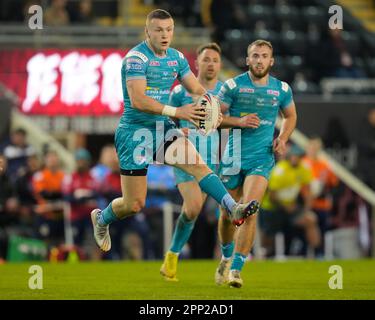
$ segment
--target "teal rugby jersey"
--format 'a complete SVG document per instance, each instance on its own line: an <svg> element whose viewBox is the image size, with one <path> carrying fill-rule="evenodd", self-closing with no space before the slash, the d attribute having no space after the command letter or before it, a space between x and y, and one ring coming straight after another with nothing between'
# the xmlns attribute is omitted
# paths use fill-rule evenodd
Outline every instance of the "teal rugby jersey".
<svg viewBox="0 0 375 320"><path fill-rule="evenodd" d="M245 160L268 154L272 154L272 149L274 130L277 117L279 110L286 108L291 105L293 99L291 89L288 84L273 77L269 76L268 84L264 86L255 85L251 79L248 71L234 78L227 80L222 87L218 96L220 100L229 106L228 111L228 115L236 117L241 117L251 113L256 113L260 120L260 125L257 129L247 128L241 130L241 159ZM231 131L225 153L231 153L233 149L233 132Z"/></svg>
<svg viewBox="0 0 375 320"><path fill-rule="evenodd" d="M155 128L155 121L169 121L168 117L160 115L155 115L143 112L136 109L132 106L126 86L126 81L132 79L147 79L147 86L145 94L163 104L167 104L172 86L176 78L180 80L191 72L188 62L182 53L177 50L172 48L168 48L164 57L157 57L144 40L128 52L123 61L121 72L122 85L124 102L124 112L120 120L120 127L136 126L143 127Z"/></svg>

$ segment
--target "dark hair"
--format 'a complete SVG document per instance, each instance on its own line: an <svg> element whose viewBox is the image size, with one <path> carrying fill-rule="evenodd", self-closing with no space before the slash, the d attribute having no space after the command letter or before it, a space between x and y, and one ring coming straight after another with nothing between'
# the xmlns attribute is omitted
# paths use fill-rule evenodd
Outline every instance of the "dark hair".
<svg viewBox="0 0 375 320"><path fill-rule="evenodd" d="M168 11L161 9L157 9L152 11L147 15L146 23L152 20L153 19L159 19L163 20L168 19L172 19L172 17Z"/></svg>
<svg viewBox="0 0 375 320"><path fill-rule="evenodd" d="M215 42L211 42L211 43L204 44L198 47L196 51L197 56L198 56L206 49L211 49L221 54L221 50L220 46L216 43Z"/></svg>
<svg viewBox="0 0 375 320"><path fill-rule="evenodd" d="M26 136L26 131L22 128L18 128L16 129L11 133L16 134L20 134L24 136Z"/></svg>
<svg viewBox="0 0 375 320"><path fill-rule="evenodd" d="M271 43L272 42L270 42L262 39L258 39L258 40L253 41L255 42L250 43L247 49L248 52L252 46L267 46L271 49L272 55L273 53L273 47Z"/></svg>

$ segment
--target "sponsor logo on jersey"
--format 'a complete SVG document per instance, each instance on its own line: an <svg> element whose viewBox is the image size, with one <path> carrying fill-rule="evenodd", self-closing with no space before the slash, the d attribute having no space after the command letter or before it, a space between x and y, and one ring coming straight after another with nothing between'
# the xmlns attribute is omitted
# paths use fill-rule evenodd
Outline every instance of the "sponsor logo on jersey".
<svg viewBox="0 0 375 320"><path fill-rule="evenodd" d="M263 98L257 98L257 104L260 105L264 105L265 99Z"/></svg>
<svg viewBox="0 0 375 320"><path fill-rule="evenodd" d="M128 62L126 64L126 70L130 70L137 71L142 70L142 65L139 61L134 63Z"/></svg>
<svg viewBox="0 0 375 320"><path fill-rule="evenodd" d="M267 120L261 120L260 123L262 125L270 125L268 126L273 125L273 122L268 120Z"/></svg>
<svg viewBox="0 0 375 320"><path fill-rule="evenodd" d="M169 61L167 62L168 66L177 66L178 64L177 60L171 60L173 61Z"/></svg>
<svg viewBox="0 0 375 320"><path fill-rule="evenodd" d="M149 65L152 66L160 66L160 62L158 61L152 60L154 61L150 61Z"/></svg>
<svg viewBox="0 0 375 320"><path fill-rule="evenodd" d="M280 92L276 90L267 90L267 94L274 95L275 96L279 96L280 94Z"/></svg>
<svg viewBox="0 0 375 320"><path fill-rule="evenodd" d="M282 86L282 90L286 92L288 91L289 85L285 82L283 81L281 82Z"/></svg>
<svg viewBox="0 0 375 320"><path fill-rule="evenodd" d="M162 71L155 72L156 70L154 69L153 68L154 72L149 70L147 72L147 78L151 80L155 80L160 81L160 80L165 81L172 81L177 78L178 74L176 71L173 72L167 71L160 72Z"/></svg>
<svg viewBox="0 0 375 320"><path fill-rule="evenodd" d="M236 84L234 80L232 79L230 79L226 81L226 83L230 89L234 89L236 86Z"/></svg>
<svg viewBox="0 0 375 320"><path fill-rule="evenodd" d="M184 59L184 57L183 53L177 50L178 53L180 58L183 59Z"/></svg>
<svg viewBox="0 0 375 320"><path fill-rule="evenodd" d="M230 176L221 176L221 179L223 183L225 183L229 182L230 178Z"/></svg>
<svg viewBox="0 0 375 320"><path fill-rule="evenodd" d="M148 94L155 94L164 95L168 95L170 94L170 90L166 89L155 88L151 87L147 87L146 89Z"/></svg>
<svg viewBox="0 0 375 320"><path fill-rule="evenodd" d="M126 63L135 63L140 64L142 63L140 59L136 58L127 58L126 61Z"/></svg>
<svg viewBox="0 0 375 320"><path fill-rule="evenodd" d="M128 57L137 57L141 59L142 61L147 62L148 60L148 58L142 53L138 51L131 51L125 56Z"/></svg>
<svg viewBox="0 0 375 320"><path fill-rule="evenodd" d="M252 88L240 88L239 91L241 93L253 93L256 91Z"/></svg>
<svg viewBox="0 0 375 320"><path fill-rule="evenodd" d="M158 101L160 101L164 98L168 98L169 94L170 94L170 90L166 89L162 89L158 88L147 87L146 94L148 96Z"/></svg>

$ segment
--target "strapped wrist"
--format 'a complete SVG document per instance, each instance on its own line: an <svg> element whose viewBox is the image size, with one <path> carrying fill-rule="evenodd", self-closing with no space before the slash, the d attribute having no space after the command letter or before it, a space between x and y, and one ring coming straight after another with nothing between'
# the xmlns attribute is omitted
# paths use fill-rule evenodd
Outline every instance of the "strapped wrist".
<svg viewBox="0 0 375 320"><path fill-rule="evenodd" d="M170 105L165 105L162 111L162 115L173 117L175 117L177 109L176 107L168 106Z"/></svg>

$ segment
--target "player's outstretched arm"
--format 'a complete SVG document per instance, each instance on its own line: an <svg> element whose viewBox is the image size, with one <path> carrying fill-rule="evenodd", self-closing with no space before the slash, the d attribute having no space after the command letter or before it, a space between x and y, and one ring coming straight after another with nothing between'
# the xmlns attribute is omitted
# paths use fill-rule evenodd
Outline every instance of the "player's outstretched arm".
<svg viewBox="0 0 375 320"><path fill-rule="evenodd" d="M259 127L260 123L260 120L257 114L253 113L242 117L236 117L225 115L223 115L223 119L220 125L220 128L230 128L234 127L247 128L251 128L255 129ZM226 105L222 102L221 103L221 108L223 113L225 113L228 109Z"/></svg>
<svg viewBox="0 0 375 320"><path fill-rule="evenodd" d="M181 83L190 94L192 95L194 102L202 95L206 93L206 89L202 86L198 80L192 72L189 73L189 74L182 78Z"/></svg>
<svg viewBox="0 0 375 320"><path fill-rule="evenodd" d="M192 104L177 108L172 106L164 105L153 99L145 94L147 83L145 79L133 79L127 81L127 87L130 99L133 107L143 112L153 114L160 114L164 115L194 122L198 120L204 120L206 113L200 109L201 108Z"/></svg>
<svg viewBox="0 0 375 320"><path fill-rule="evenodd" d="M153 99L145 94L147 83L145 79L131 79L133 80L128 80L126 84L130 99L133 107L143 112L154 114L162 114L163 109L164 105Z"/></svg>
<svg viewBox="0 0 375 320"><path fill-rule="evenodd" d="M234 127L247 128L251 128L255 129L259 127L260 121L259 117L255 113L253 114L249 114L245 116L241 117L239 117L223 116L223 120L221 123L220 128L230 128Z"/></svg>
<svg viewBox="0 0 375 320"><path fill-rule="evenodd" d="M225 115L228 111L229 109L229 105L219 100L222 114L222 120L220 123L219 127L222 128L230 128L234 127L247 128L255 128L259 127L260 121L260 120L257 115L258 114L249 114L243 117L236 117Z"/></svg>
<svg viewBox="0 0 375 320"><path fill-rule="evenodd" d="M295 105L293 100L292 102L288 107L284 108L281 112L283 116L282 124L280 130L279 136L275 139L274 144L274 152L280 156L284 155L286 151L286 144L289 139L289 138L296 126L297 119L297 115Z"/></svg>

